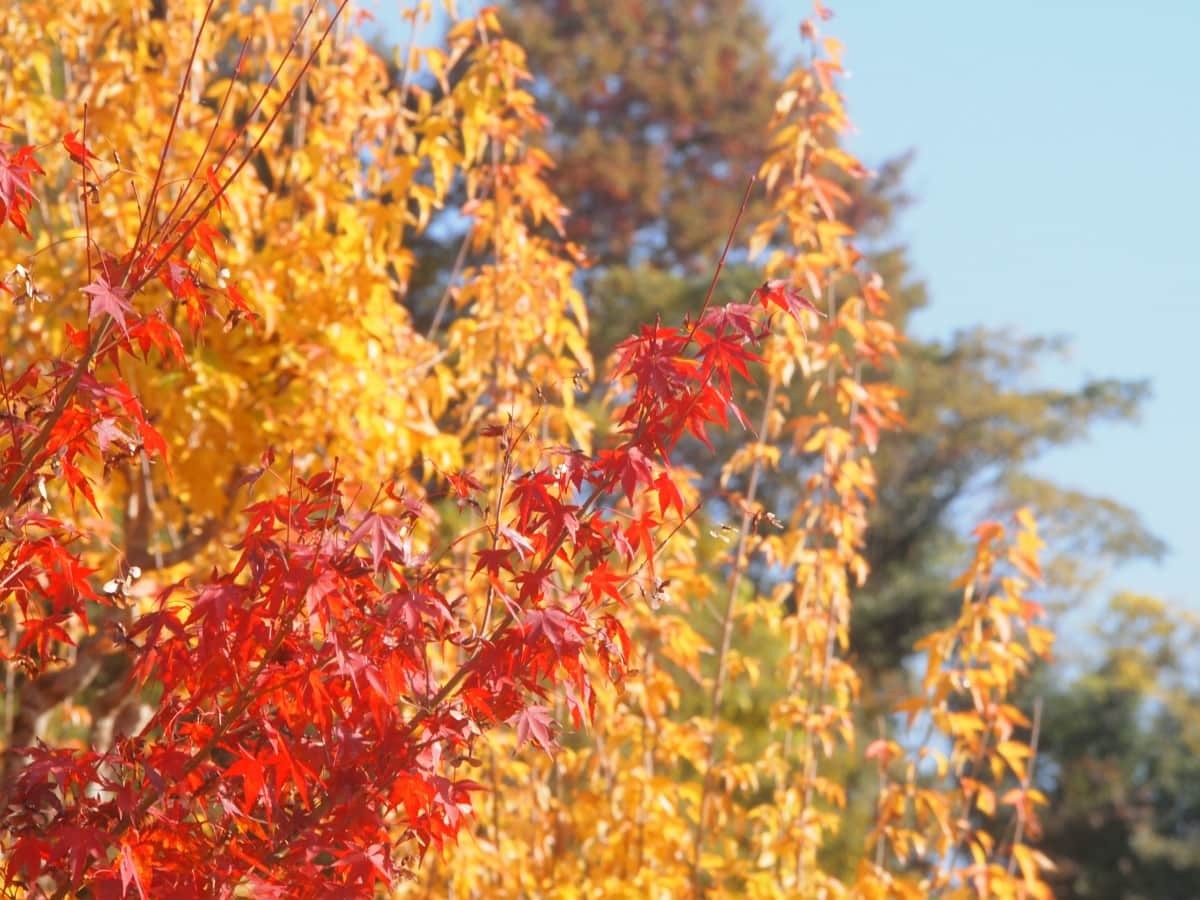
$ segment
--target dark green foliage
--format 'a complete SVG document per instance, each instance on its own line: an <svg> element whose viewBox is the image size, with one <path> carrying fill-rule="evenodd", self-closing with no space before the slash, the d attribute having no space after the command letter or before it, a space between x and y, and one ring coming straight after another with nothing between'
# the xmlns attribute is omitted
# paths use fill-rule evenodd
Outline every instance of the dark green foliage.
<svg viewBox="0 0 1200 900"><path fill-rule="evenodd" d="M1071 685L1048 693L1042 743L1042 777L1050 799L1041 848L1058 863L1059 872L1050 879L1059 897L1136 898L1180 898L1196 896L1200 878L1200 685L1196 684L1198 627L1181 613L1145 597L1122 595L1114 599L1094 637L1100 647L1099 661Z"/></svg>

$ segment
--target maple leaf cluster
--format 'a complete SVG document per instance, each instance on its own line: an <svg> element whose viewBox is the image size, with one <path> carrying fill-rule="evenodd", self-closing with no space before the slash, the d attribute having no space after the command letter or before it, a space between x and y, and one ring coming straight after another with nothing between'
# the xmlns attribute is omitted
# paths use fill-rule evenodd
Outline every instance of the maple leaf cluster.
<svg viewBox="0 0 1200 900"><path fill-rule="evenodd" d="M6 221L27 237L31 236L25 217L37 197L31 179L36 175L43 175L44 171L34 156L34 148L28 145L14 146L4 141L0 141L0 225ZM0 122L0 129L8 128Z"/></svg>

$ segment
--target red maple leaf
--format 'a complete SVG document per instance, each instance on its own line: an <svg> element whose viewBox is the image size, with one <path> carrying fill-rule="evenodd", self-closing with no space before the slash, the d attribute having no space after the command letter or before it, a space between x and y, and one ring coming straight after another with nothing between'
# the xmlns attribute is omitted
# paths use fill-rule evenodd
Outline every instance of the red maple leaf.
<svg viewBox="0 0 1200 900"><path fill-rule="evenodd" d="M124 314L134 310L128 300L129 293L125 288L111 285L104 276L99 276L96 281L81 290L91 297L89 316L89 321L102 314L107 314L116 320L124 332L128 335Z"/></svg>
<svg viewBox="0 0 1200 900"><path fill-rule="evenodd" d="M135 886L140 897L144 900L147 896L143 883L141 873L142 866L133 847L127 843L122 843L119 858L119 869L122 886L122 896L128 894L131 883Z"/></svg>
<svg viewBox="0 0 1200 900"><path fill-rule="evenodd" d="M185 360L185 351L179 335L167 322L160 311L143 319L134 326L130 333L147 359L151 347L157 349L164 362L176 361L182 364Z"/></svg>
<svg viewBox="0 0 1200 900"><path fill-rule="evenodd" d="M553 733L553 721L550 710L546 706L535 705L524 708L517 715L517 729L518 743L523 744L530 740L549 754L557 745Z"/></svg>
<svg viewBox="0 0 1200 900"><path fill-rule="evenodd" d="M651 512L647 511L632 521L625 529L625 535L631 546L636 549L640 545L647 555L648 561L652 563L655 551L654 531L659 523Z"/></svg>
<svg viewBox="0 0 1200 900"><path fill-rule="evenodd" d="M558 657L575 654L584 642L584 638L580 628L580 623L563 610L555 607L529 610L525 620L529 635L533 637L544 637Z"/></svg>
<svg viewBox="0 0 1200 900"><path fill-rule="evenodd" d="M823 315L816 306L782 279L772 279L755 289L753 296L758 298L763 308L768 308L771 303L787 312L795 318L799 319L801 312L807 310L819 315Z"/></svg>
<svg viewBox="0 0 1200 900"><path fill-rule="evenodd" d="M368 539L373 571L378 572L385 561L392 561L402 565L407 563L411 548L411 543L407 536L407 526L397 517L369 512L351 536L351 540L356 542Z"/></svg>
<svg viewBox="0 0 1200 900"><path fill-rule="evenodd" d="M0 223L7 219L26 237L31 237L24 216L35 199L30 179L35 174L44 175L44 171L33 156L33 148L29 146L20 146L10 153L11 146L0 141Z"/></svg>
<svg viewBox="0 0 1200 900"><path fill-rule="evenodd" d="M715 372L721 386L726 394L732 394L732 385L731 372L735 372L747 381L752 380L747 364L761 362L763 358L747 349L744 341L735 335L722 332L711 334L702 330L697 332L695 338L700 348L698 354L703 361L702 378L706 379Z"/></svg>
<svg viewBox="0 0 1200 900"><path fill-rule="evenodd" d="M669 509L675 509L682 518L685 514L684 505L682 497L676 485L668 473L664 471L654 480L654 488L658 497L660 512L665 516Z"/></svg>
<svg viewBox="0 0 1200 900"><path fill-rule="evenodd" d="M626 445L612 450L601 450L598 455L597 468L614 482L619 481L627 499L632 500L637 487L651 484L654 476L650 458L638 447L633 445Z"/></svg>
<svg viewBox="0 0 1200 900"><path fill-rule="evenodd" d="M181 223L180 231L183 235L183 242L186 249L191 250L198 246L215 264L219 262L213 242L213 238L223 238L222 234L217 228L202 220L192 219Z"/></svg>
<svg viewBox="0 0 1200 900"><path fill-rule="evenodd" d="M115 445L122 445L121 449L131 448L135 444L127 433L120 428L115 418L110 417L99 420L94 427L99 448L102 453L106 453Z"/></svg>
<svg viewBox="0 0 1200 900"><path fill-rule="evenodd" d="M498 529L499 534L508 540L513 547L517 552L522 560L534 552L534 545L528 538L509 526L501 524Z"/></svg>
<svg viewBox="0 0 1200 900"><path fill-rule="evenodd" d="M482 483L475 478L471 470L460 470L454 473L443 473L452 488L458 506L461 510L467 503L474 503L474 493L483 489Z"/></svg>
<svg viewBox="0 0 1200 900"><path fill-rule="evenodd" d="M583 578L587 584L592 603L601 603L605 595L613 598L618 604L625 606L625 601L620 591L620 587L625 579L613 572L606 561L602 561Z"/></svg>
<svg viewBox="0 0 1200 900"><path fill-rule="evenodd" d="M472 574L477 574L482 569L486 569L489 575L494 576L498 575L501 568L513 572L510 560L513 550L505 548L485 549L476 552L478 562Z"/></svg>
<svg viewBox="0 0 1200 900"><path fill-rule="evenodd" d="M91 152L81 140L77 138L76 133L72 131L66 134L63 138L62 143L72 161L83 166L95 174L96 170L89 159L100 159L97 155Z"/></svg>
<svg viewBox="0 0 1200 900"><path fill-rule="evenodd" d="M205 181L209 189L213 194L216 207L219 212L228 207L228 200L224 195L224 191L219 181L215 167L211 165L207 167L204 175Z"/></svg>

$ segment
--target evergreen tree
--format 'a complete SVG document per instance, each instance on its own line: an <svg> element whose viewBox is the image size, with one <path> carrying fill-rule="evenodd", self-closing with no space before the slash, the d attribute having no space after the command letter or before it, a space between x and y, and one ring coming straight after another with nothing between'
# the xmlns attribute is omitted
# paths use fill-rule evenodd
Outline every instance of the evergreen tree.
<svg viewBox="0 0 1200 900"><path fill-rule="evenodd" d="M710 272L714 253L733 219L747 181L766 155L766 128L777 86L776 63L767 50L768 28L749 0L514 0L508 4L507 26L529 54L540 107L554 123L547 147L557 164L556 187L572 213L567 232L588 247L598 263L608 266L647 262L660 271Z"/></svg>

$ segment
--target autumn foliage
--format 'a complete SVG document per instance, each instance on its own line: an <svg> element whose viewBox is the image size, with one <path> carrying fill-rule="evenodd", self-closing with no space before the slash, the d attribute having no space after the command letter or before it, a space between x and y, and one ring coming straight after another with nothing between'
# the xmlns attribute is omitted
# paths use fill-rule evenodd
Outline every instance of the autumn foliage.
<svg viewBox="0 0 1200 900"><path fill-rule="evenodd" d="M370 896L378 889L488 896L550 893L623 896L989 893L1044 896L1037 850L1036 723L1015 706L1014 691L1052 642L1027 591L1039 577L1035 523L981 525L959 619L924 640L925 690L901 710L939 739L882 734L858 748L854 732L858 678L846 651L854 591L869 575L861 552L875 487L870 457L884 433L903 426L889 372L904 343L885 315L889 295L854 246L842 184L866 171L837 144L848 123L837 90L841 47L820 33L826 10L803 25L812 61L791 76L770 123L775 150L746 194L765 190L766 215L730 224L729 243L687 321L634 323L608 362L590 360L577 271L587 252L562 238L567 214L546 182L553 161L533 144L541 128L520 48L505 38L493 10L453 24L442 47L416 41L430 10L414 8L399 80L354 32L345 3L267 10L201 2L150 4L107 0L82 7L29 3L0 29L0 44L26 48L0 80L0 262L5 276L0 393L0 572L7 737L0 809L0 867L10 896ZM877 822L848 880L823 870L821 849L837 831L845 792L833 767L840 756L865 753L878 773ZM430 327L417 328L406 306L423 232L447 208L468 226ZM725 466L722 498L703 498L676 452L731 429L745 438ZM763 509L756 490L777 464L780 435L811 462L805 491L790 510ZM738 685L771 685L765 738L748 753L728 700ZM763 268L762 285L745 297L721 298L720 271L746 235ZM743 578L751 565L777 572L770 596L748 596ZM804 408L785 408L779 392L799 380L808 386ZM754 634L776 658L756 659L745 636ZM590 391L601 366L608 390Z"/></svg>

